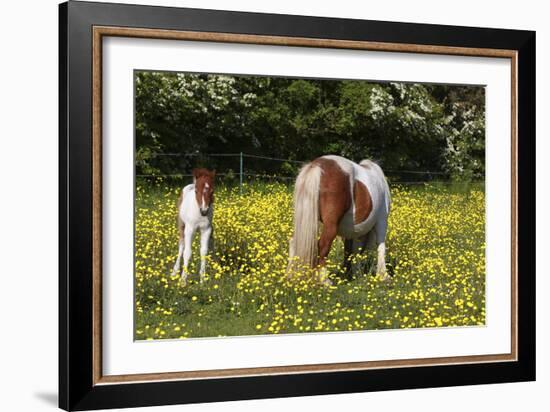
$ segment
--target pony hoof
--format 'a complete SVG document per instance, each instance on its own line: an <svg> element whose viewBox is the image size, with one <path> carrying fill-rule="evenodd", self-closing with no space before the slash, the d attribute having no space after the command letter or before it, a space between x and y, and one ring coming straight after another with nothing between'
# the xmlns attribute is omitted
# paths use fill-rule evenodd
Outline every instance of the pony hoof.
<svg viewBox="0 0 550 412"><path fill-rule="evenodd" d="M381 282L385 284L389 284L391 282L392 278L386 273L379 275L380 279Z"/></svg>
<svg viewBox="0 0 550 412"><path fill-rule="evenodd" d="M327 277L323 279L320 279L320 283L322 286L329 287L333 285L333 282Z"/></svg>
<svg viewBox="0 0 550 412"><path fill-rule="evenodd" d="M328 287L332 286L333 284L328 275L329 275L329 272L325 269L327 268L322 268L318 274L319 283L323 286Z"/></svg>

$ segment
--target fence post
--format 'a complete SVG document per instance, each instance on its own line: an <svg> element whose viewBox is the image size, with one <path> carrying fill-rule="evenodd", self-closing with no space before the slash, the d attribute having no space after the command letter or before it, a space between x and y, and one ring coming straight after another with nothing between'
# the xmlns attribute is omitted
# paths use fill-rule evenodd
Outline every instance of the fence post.
<svg viewBox="0 0 550 412"><path fill-rule="evenodd" d="M240 177L240 193L242 196L243 188L243 152L240 152L240 173L239 171Z"/></svg>

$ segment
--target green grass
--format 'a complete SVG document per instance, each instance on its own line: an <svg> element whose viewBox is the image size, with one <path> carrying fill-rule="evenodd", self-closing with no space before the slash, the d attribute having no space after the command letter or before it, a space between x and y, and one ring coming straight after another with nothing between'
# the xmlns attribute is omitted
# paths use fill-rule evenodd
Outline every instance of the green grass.
<svg viewBox="0 0 550 412"><path fill-rule="evenodd" d="M282 184L251 182L241 197L237 188L220 185L216 188L215 231L215 253L211 257L207 282L198 284L198 235L195 239L189 284L185 286L169 276L177 253L177 235L175 227L175 202L179 188L163 183L138 185L136 203L136 339L153 339L227 336L275 333L290 333L451 326L472 326L485 324L485 213L483 187L479 185L417 185L409 187L392 186L393 203L387 245L387 262L393 277L390 283L380 282L373 274L374 256L366 254L357 257L353 279L349 281L341 277L339 267L343 254L342 241L336 240L330 255L333 288L322 287L310 281L290 282L285 277L288 242L292 229L292 189Z"/></svg>

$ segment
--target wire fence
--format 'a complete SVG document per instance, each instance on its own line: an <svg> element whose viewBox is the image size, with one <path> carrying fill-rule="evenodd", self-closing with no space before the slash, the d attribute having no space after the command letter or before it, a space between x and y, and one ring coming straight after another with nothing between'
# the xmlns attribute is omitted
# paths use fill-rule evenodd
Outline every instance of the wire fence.
<svg viewBox="0 0 550 412"><path fill-rule="evenodd" d="M246 159L253 159L288 163L297 165L301 165L308 162L292 159L286 159L239 152L237 153L152 153L151 158L174 157L198 157L202 158L213 157L227 158L230 157L237 158L239 162L238 174L232 171L226 172L217 172L215 176L236 178L238 175L240 192L242 193L244 184L246 178L251 178L277 180L287 182L295 181L296 175L290 176L278 174L259 173L256 171L248 171L245 167ZM455 182L448 180L443 180L447 173L436 171L431 171L384 169L387 178L390 185L414 185L437 184L454 184ZM158 178L184 179L192 177L192 174L136 174L136 177L145 179ZM403 180L402 176L419 177L424 177L424 179L411 179ZM484 182L468 182L475 184L481 184Z"/></svg>

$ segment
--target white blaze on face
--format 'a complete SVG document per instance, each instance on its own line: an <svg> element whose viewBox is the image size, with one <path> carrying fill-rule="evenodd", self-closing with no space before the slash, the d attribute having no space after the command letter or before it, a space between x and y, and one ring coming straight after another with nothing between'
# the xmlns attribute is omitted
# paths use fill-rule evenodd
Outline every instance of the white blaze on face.
<svg viewBox="0 0 550 412"><path fill-rule="evenodd" d="M202 199L202 203L201 208L204 212L207 208L205 197L205 194L208 192L209 186L208 182L207 184L206 182L203 190Z"/></svg>

